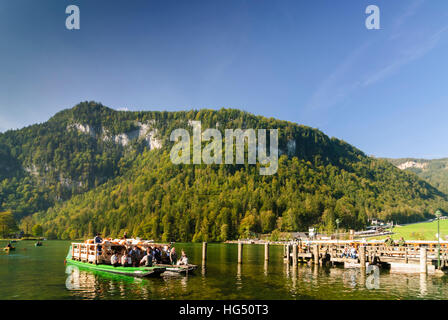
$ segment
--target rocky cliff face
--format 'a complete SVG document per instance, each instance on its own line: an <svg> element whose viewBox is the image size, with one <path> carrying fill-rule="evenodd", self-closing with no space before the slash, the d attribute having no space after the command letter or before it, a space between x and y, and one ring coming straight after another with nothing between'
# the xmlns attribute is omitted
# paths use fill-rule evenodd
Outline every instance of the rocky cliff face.
<svg viewBox="0 0 448 320"><path fill-rule="evenodd" d="M408 161L401 164L397 165L398 168L402 170L404 170L410 168L417 168L422 169L426 168L428 164L426 163L422 163L414 161Z"/></svg>
<svg viewBox="0 0 448 320"><path fill-rule="evenodd" d="M87 134L94 138L99 138L105 141L112 141L124 147L128 146L132 140L144 140L149 149L160 149L162 146L162 141L157 138L158 133L154 126L156 121L151 121L146 123L135 122L138 129L128 132L121 133L116 135L111 135L107 129L102 127L98 128L94 128L86 124L76 123L70 124L67 126L67 130L76 130L82 133Z"/></svg>

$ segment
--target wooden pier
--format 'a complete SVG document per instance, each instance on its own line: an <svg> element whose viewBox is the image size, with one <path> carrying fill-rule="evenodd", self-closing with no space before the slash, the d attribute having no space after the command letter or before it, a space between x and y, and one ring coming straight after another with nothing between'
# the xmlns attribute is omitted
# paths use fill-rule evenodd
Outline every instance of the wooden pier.
<svg viewBox="0 0 448 320"><path fill-rule="evenodd" d="M333 240L322 241L292 242L284 245L284 258L285 262L296 266L303 263L324 266L332 266L359 267L364 273L367 265L376 265L381 268L396 271L428 273L441 272L448 272L448 242L444 241L440 243L440 254L438 254L438 241L406 241L404 245L400 246L394 245L387 245L382 241L375 240L371 241L345 240L341 241ZM349 254L352 247L357 251L355 257L344 255L346 248ZM439 264L439 255L440 257L440 267Z"/></svg>

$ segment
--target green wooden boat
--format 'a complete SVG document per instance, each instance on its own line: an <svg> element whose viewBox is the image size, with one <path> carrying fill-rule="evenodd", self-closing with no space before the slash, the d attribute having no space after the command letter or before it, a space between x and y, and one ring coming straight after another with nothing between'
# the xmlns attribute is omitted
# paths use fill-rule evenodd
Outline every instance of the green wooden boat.
<svg viewBox="0 0 448 320"><path fill-rule="evenodd" d="M166 268L158 266L150 267L125 267L119 266L115 267L111 265L103 264L97 264L85 262L80 261L72 259L71 251L72 253L71 246L65 261L68 263L77 266L81 268L106 272L117 274L130 276L137 277L156 277L165 272Z"/></svg>

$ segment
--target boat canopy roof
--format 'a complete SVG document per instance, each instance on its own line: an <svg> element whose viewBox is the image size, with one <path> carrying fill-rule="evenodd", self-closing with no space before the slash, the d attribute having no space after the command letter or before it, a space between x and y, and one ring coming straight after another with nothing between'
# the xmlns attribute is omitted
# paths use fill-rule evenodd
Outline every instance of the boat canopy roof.
<svg viewBox="0 0 448 320"><path fill-rule="evenodd" d="M120 239L104 238L102 244L104 245L112 247L134 246L142 247L157 246L168 246L171 244L163 243L156 243L152 240L134 239ZM94 244L94 239L89 239L84 241L84 244Z"/></svg>

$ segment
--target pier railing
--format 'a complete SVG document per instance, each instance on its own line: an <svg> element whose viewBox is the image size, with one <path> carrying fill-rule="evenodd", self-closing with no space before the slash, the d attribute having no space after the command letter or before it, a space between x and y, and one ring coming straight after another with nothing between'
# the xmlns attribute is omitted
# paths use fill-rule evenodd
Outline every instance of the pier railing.
<svg viewBox="0 0 448 320"><path fill-rule="evenodd" d="M407 264L414 264L427 265L434 269L448 269L448 241L440 241L440 250L438 241L407 241L399 245L388 245L382 240L367 241L347 240L318 240L316 241L300 241L287 243L284 247L284 254L285 260L294 265L303 262L310 263L314 263L315 265L348 263L356 265L393 263L396 265Z"/></svg>

